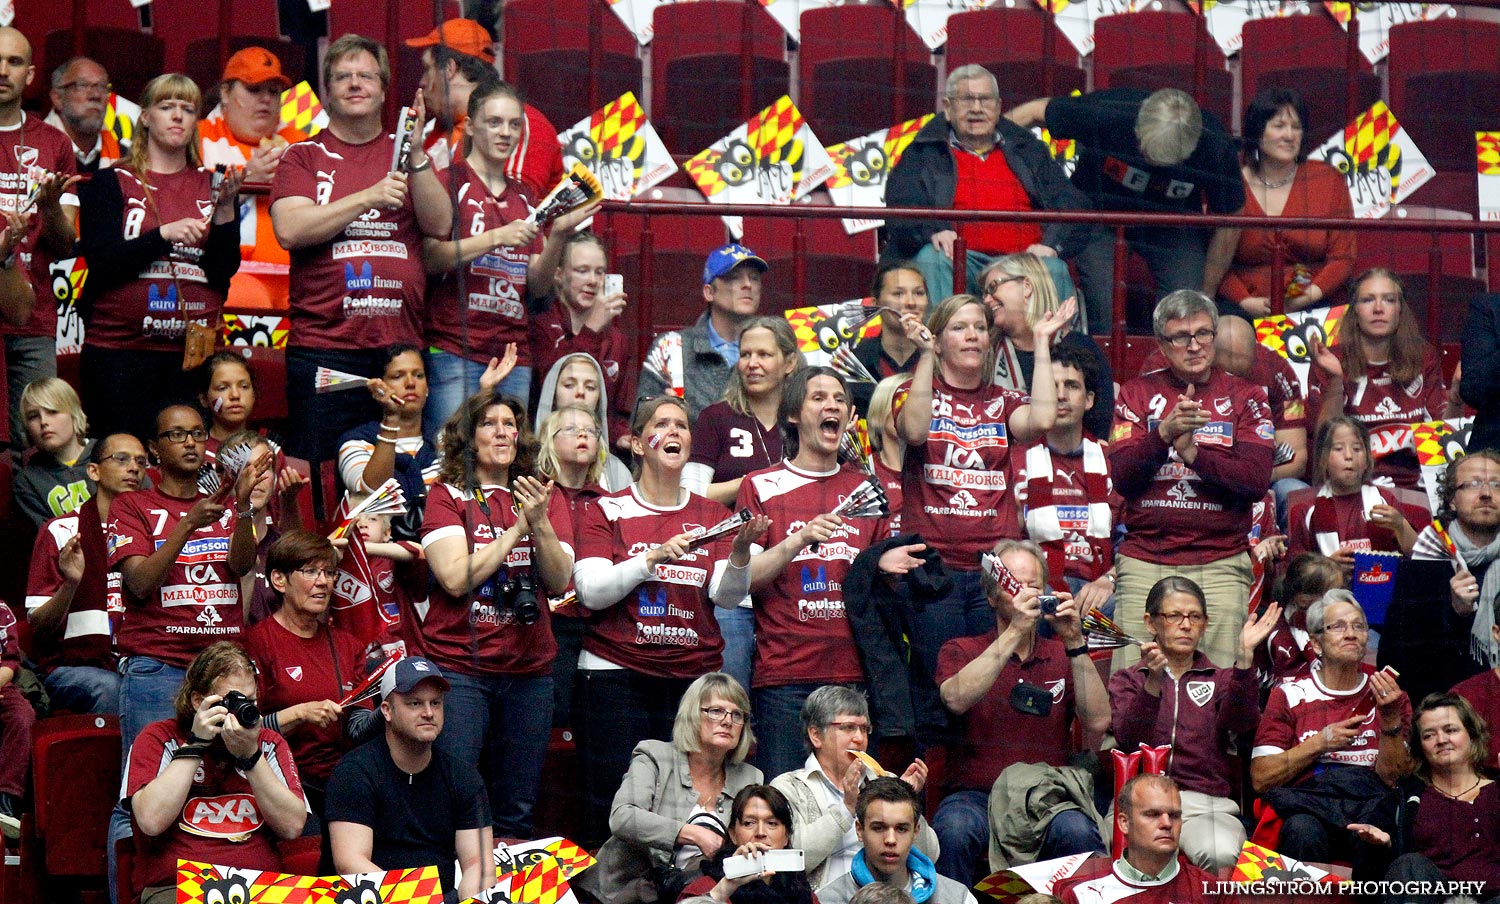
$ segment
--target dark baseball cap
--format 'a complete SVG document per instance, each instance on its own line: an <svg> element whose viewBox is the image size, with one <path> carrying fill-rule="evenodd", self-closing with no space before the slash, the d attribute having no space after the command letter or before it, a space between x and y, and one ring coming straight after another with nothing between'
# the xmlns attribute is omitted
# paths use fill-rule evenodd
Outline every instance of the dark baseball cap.
<svg viewBox="0 0 1500 904"><path fill-rule="evenodd" d="M409 693L418 685L424 681L436 681L445 692L451 688L449 683L435 664L422 657L408 657L400 660L381 676L380 693L382 699L388 698L392 692Z"/></svg>

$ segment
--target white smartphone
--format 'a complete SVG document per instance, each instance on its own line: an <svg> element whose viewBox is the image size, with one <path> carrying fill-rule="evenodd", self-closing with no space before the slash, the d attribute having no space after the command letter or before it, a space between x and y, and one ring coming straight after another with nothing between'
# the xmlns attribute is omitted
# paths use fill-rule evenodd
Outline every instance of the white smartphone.
<svg viewBox="0 0 1500 904"><path fill-rule="evenodd" d="M604 289L603 296L607 298L624 292L623 275L612 273L606 273L604 279Z"/></svg>
<svg viewBox="0 0 1500 904"><path fill-rule="evenodd" d="M724 862L724 876L729 880L758 874L764 871L783 872L800 872L805 870L805 860L803 851L799 849L770 850L759 856L735 856L727 858Z"/></svg>

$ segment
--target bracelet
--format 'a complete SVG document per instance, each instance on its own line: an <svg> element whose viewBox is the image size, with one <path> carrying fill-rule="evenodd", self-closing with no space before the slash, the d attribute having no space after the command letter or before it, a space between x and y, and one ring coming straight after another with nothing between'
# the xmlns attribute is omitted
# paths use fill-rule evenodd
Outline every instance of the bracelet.
<svg viewBox="0 0 1500 904"><path fill-rule="evenodd" d="M379 426L380 432L394 432L399 433L400 425L389 425L382 421Z"/></svg>
<svg viewBox="0 0 1500 904"><path fill-rule="evenodd" d="M1117 584L1117 580L1116 575L1112 572L1107 572L1102 576L1110 581L1109 582L1113 585Z"/></svg>
<svg viewBox="0 0 1500 904"><path fill-rule="evenodd" d="M419 165L408 166L408 174L413 175L417 174L431 168L432 164L432 160L430 156L424 157L424 162Z"/></svg>
<svg viewBox="0 0 1500 904"><path fill-rule="evenodd" d="M1397 738L1402 736L1405 733L1402 726L1398 725L1396 728L1388 730L1383 728L1381 730L1382 734L1387 737Z"/></svg>
<svg viewBox="0 0 1500 904"><path fill-rule="evenodd" d="M377 436L376 438L377 442L393 445L397 445L397 439L384 436Z"/></svg>
<svg viewBox="0 0 1500 904"><path fill-rule="evenodd" d="M202 743L188 744L180 746L172 753L171 760L175 761L180 758L187 758L204 759L209 749L208 743Z"/></svg>
<svg viewBox="0 0 1500 904"><path fill-rule="evenodd" d="M249 773L261 759L263 752L258 744L253 754L242 758L236 757L233 761L236 768L242 772Z"/></svg>
<svg viewBox="0 0 1500 904"><path fill-rule="evenodd" d="M1086 642L1084 645L1070 649L1065 649L1066 655L1070 658L1087 655L1090 651L1090 650Z"/></svg>
<svg viewBox="0 0 1500 904"><path fill-rule="evenodd" d="M253 503L242 509L236 506L237 519L243 521L255 518L255 509Z"/></svg>

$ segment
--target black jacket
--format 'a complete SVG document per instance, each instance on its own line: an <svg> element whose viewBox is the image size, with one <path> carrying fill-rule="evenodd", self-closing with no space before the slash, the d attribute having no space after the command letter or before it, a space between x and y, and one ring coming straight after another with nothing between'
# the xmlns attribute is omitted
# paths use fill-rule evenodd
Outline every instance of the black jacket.
<svg viewBox="0 0 1500 904"><path fill-rule="evenodd" d="M1471 451L1485 448L1500 449L1500 294L1490 293L1475 296L1471 302L1462 338L1462 374L1459 389L1462 400L1477 410L1468 446Z"/></svg>
<svg viewBox="0 0 1500 904"><path fill-rule="evenodd" d="M958 171L949 142L950 126L944 115L938 113L915 137L889 175L886 187L886 204L891 207L922 207L953 208ZM1002 117L997 127L997 145L1036 210L1086 210L1091 206L1086 196L1072 184L1041 141L1028 130ZM881 260L912 258L937 232L954 228L953 222L942 220L887 220L887 241ZM1044 227L1042 242L1056 250L1061 257L1070 258L1085 246L1090 230L1085 224L1053 224Z"/></svg>

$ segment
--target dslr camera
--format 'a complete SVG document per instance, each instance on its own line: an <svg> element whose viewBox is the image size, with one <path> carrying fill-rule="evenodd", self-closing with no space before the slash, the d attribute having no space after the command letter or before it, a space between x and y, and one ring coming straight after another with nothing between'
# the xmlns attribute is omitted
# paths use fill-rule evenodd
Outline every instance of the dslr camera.
<svg viewBox="0 0 1500 904"><path fill-rule="evenodd" d="M260 721L260 713L256 703L241 692L233 690L225 695L221 703L237 720L242 727L251 727Z"/></svg>
<svg viewBox="0 0 1500 904"><path fill-rule="evenodd" d="M507 571L503 580L498 586L496 602L498 607L512 611L517 622L524 626L532 625L539 620L541 612L533 580L529 572L525 571L513 572Z"/></svg>

